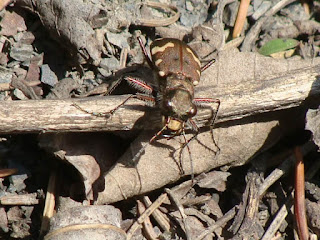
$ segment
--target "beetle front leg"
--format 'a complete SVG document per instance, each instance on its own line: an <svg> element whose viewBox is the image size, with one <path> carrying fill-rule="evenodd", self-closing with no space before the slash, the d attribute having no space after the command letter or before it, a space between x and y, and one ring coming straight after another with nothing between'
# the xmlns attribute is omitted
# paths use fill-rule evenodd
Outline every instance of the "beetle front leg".
<svg viewBox="0 0 320 240"><path fill-rule="evenodd" d="M220 150L220 149L216 142L214 138L213 129L214 124L220 107L220 101L219 99L205 98L194 98L194 100L193 102L198 106L202 108L206 108L210 109L211 113L211 116L209 120L210 131L212 139L213 142L218 149L219 152ZM216 103L217 105L217 107L215 111L212 106L208 105L206 105L211 103Z"/></svg>
<svg viewBox="0 0 320 240"><path fill-rule="evenodd" d="M73 103L72 105L83 112L87 113L96 117L103 117L108 118L112 115L113 115L115 111L116 111L128 101L132 98L136 98L136 95L130 95L120 104L113 109L107 112L95 112L89 111L85 109L78 105L79 104Z"/></svg>
<svg viewBox="0 0 320 240"><path fill-rule="evenodd" d="M220 106L220 99L204 98L194 98L193 102L197 106L201 108L209 108L212 114L210 115L212 115L210 119L210 125L213 125L216 119ZM212 107L213 106L206 105L211 103L216 103L217 105L217 107L215 111L214 110Z"/></svg>

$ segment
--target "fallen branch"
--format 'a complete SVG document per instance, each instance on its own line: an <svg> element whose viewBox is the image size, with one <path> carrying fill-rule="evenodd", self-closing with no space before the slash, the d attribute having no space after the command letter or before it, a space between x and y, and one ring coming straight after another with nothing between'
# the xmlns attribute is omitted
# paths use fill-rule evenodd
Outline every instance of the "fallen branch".
<svg viewBox="0 0 320 240"><path fill-rule="evenodd" d="M250 53L242 53L230 51L221 53L217 64L204 72L200 83L196 90L195 97L212 97L221 99L221 105L218 115L217 123L243 118L261 113L286 109L299 106L308 97L319 97L320 93L318 78L319 59L314 59L313 63L309 61L297 61L275 60ZM82 99L50 100L0 101L0 133L54 132L101 131L129 130L134 129L159 129L161 122L160 113L153 108L146 107L144 102L135 99L131 100L117 111L109 118L92 116L76 108L74 103L89 111L98 113L110 111L122 102L127 96L90 97ZM205 124L210 115L209 111L199 111L195 118L200 127ZM145 115L145 121L140 121ZM236 67L240 71L234 71Z"/></svg>

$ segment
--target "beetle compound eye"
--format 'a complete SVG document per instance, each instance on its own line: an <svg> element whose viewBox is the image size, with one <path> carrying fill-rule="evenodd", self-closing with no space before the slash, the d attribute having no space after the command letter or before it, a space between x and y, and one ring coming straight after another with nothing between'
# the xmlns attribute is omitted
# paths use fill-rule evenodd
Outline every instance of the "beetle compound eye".
<svg viewBox="0 0 320 240"><path fill-rule="evenodd" d="M170 100L165 100L163 104L164 109L168 112L172 113L173 111L173 102Z"/></svg>
<svg viewBox="0 0 320 240"><path fill-rule="evenodd" d="M197 108L194 106L190 108L187 113L188 117L190 118L196 115L197 113Z"/></svg>

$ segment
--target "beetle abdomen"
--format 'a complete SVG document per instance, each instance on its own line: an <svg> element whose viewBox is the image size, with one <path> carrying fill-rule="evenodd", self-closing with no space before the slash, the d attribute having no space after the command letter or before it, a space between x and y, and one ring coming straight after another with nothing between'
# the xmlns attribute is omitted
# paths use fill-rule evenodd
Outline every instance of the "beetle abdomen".
<svg viewBox="0 0 320 240"><path fill-rule="evenodd" d="M190 80L194 86L198 84L200 79L201 67L199 59L195 52L185 43L177 39L166 38L156 40L151 44L150 48L152 59L153 64L154 62L155 67L158 72L159 76L164 77L168 76L170 74L181 74Z"/></svg>

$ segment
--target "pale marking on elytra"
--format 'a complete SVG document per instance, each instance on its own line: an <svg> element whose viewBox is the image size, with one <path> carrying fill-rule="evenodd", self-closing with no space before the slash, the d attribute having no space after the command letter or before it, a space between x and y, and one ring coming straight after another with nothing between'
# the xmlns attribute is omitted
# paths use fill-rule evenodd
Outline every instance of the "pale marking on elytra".
<svg viewBox="0 0 320 240"><path fill-rule="evenodd" d="M153 47L151 50L152 55L156 54L156 53L165 51L168 47L174 47L174 43L170 42L169 42L164 45L160 47L158 46Z"/></svg>
<svg viewBox="0 0 320 240"><path fill-rule="evenodd" d="M187 51L191 54L193 58L197 63L199 66L199 68L201 68L201 64L198 58L199 57L196 57L192 50L190 48L186 48Z"/></svg>
<svg viewBox="0 0 320 240"><path fill-rule="evenodd" d="M161 59L159 59L155 61L155 65L157 66L164 60Z"/></svg>
<svg viewBox="0 0 320 240"><path fill-rule="evenodd" d="M163 71L159 71L158 74L163 77L165 74L165 72Z"/></svg>
<svg viewBox="0 0 320 240"><path fill-rule="evenodd" d="M193 85L195 86L198 85L199 81L193 81Z"/></svg>

